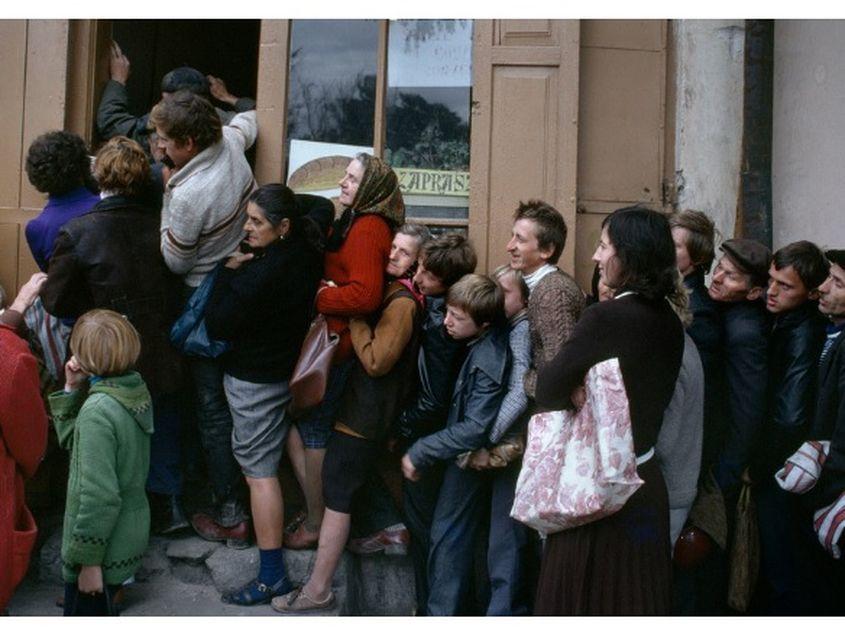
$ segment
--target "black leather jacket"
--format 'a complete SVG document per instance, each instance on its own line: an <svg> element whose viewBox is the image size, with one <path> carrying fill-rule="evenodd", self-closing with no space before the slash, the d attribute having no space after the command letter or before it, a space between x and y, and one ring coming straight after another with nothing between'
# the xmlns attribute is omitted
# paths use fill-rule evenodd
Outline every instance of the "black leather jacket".
<svg viewBox="0 0 845 634"><path fill-rule="evenodd" d="M755 481L772 477L785 461L801 444L809 429L813 417L817 366L823 343L825 322L814 301L808 301L795 309L775 317L770 340L769 357L769 406L755 458L752 464L752 476Z"/></svg>
<svg viewBox="0 0 845 634"><path fill-rule="evenodd" d="M418 438L437 432L445 426L455 381L464 359L466 351L466 342L453 340L447 333L443 325L446 310L445 297L426 297L426 312L421 331L421 345L417 364L419 383L417 395L413 403L400 414L396 426L396 435L405 448Z"/></svg>
<svg viewBox="0 0 845 634"><path fill-rule="evenodd" d="M488 331L470 345L453 391L445 428L416 441L407 452L416 469L424 469L437 462L449 460L466 451L478 449L487 445L489 431L495 420L502 400L507 390L507 382L510 365L509 335L507 327L496 327Z"/></svg>
<svg viewBox="0 0 845 634"><path fill-rule="evenodd" d="M761 300L717 304L722 316L724 343L724 372L727 385L728 422L725 437L714 472L717 481L724 494L736 492L743 471L749 464L754 444L758 440L767 410L769 316Z"/></svg>

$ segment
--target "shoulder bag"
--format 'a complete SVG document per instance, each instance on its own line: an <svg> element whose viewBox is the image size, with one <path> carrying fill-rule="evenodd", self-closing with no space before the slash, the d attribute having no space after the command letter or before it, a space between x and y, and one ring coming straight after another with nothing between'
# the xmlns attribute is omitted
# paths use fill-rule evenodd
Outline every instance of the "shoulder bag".
<svg viewBox="0 0 845 634"><path fill-rule="evenodd" d="M586 403L581 409L537 413L531 418L522 466L518 479L511 516L545 535L589 523L608 516L620 510L629 498L643 483L637 473L637 460L634 450L628 401L618 360L614 358L592 366L585 378Z"/></svg>
<svg viewBox="0 0 845 634"><path fill-rule="evenodd" d="M319 404L324 399L329 373L331 369L333 357L340 339L339 335L330 332L325 317L321 314L317 314L306 335L302 345L300 355L289 382L289 387L291 398L289 409L293 415L299 414Z"/></svg>
<svg viewBox="0 0 845 634"><path fill-rule="evenodd" d="M170 331L170 341L177 350L189 356L216 358L229 350L231 346L230 342L210 339L207 332L204 316L205 310L213 289L221 264L207 275L188 300L182 313L173 325Z"/></svg>

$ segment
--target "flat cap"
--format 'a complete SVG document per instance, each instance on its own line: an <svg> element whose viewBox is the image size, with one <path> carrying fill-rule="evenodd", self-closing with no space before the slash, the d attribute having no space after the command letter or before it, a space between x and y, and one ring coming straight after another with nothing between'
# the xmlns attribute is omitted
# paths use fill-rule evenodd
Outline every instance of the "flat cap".
<svg viewBox="0 0 845 634"><path fill-rule="evenodd" d="M743 238L737 238L724 241L720 247L738 267L751 276L753 286L766 286L768 282L768 271L772 256L771 251L763 244L755 240Z"/></svg>

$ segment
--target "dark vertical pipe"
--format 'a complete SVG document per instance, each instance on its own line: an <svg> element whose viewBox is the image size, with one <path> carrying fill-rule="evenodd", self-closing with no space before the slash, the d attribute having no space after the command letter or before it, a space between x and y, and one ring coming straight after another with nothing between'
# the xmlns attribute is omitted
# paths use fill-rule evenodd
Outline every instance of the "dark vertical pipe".
<svg viewBox="0 0 845 634"><path fill-rule="evenodd" d="M744 55L745 62L744 78L743 135L740 191L738 205L736 234L748 238L753 238L772 248L772 192L771 175L772 153L774 20L746 20Z"/></svg>

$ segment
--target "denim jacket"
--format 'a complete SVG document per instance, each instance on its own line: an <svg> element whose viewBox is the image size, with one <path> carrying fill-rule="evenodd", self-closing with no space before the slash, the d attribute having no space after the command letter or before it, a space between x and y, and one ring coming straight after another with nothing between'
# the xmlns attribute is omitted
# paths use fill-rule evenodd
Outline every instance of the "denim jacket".
<svg viewBox="0 0 845 634"><path fill-rule="evenodd" d="M486 446L488 433L496 418L502 400L506 392L510 361L510 354L507 327L494 327L470 344L467 356L461 368L453 391L451 403L445 428L418 440L408 451L409 457L416 468L422 470L439 461L451 460L461 453Z"/></svg>

